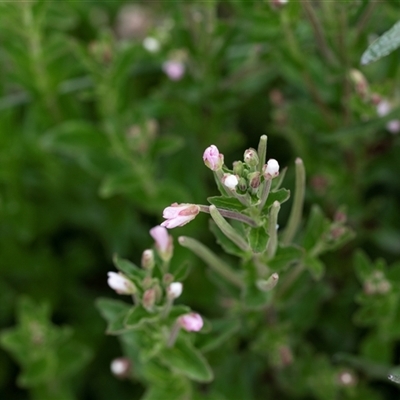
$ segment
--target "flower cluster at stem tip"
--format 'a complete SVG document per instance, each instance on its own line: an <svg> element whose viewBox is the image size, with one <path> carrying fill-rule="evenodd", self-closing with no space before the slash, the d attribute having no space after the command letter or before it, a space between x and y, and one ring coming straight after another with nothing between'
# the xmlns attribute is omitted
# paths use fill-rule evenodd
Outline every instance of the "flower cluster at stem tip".
<svg viewBox="0 0 400 400"><path fill-rule="evenodd" d="M271 158L265 163L266 143L266 136L261 138L260 144L264 143L264 147L260 146L258 151L251 148L245 151L243 161L234 161L232 170L228 169L224 163L224 156L215 145L211 145L204 150L203 157L204 164L214 173L217 182L221 183L224 190L223 195L227 197L234 197L240 201L245 207L253 207L257 206L261 211L266 202L271 186L271 181L279 175L279 164L277 160ZM163 212L163 216L166 220L160 225L169 229L183 226L195 218L200 211L210 213L209 206L204 206L193 204L180 204L174 203L170 206L165 208ZM222 215L245 221L236 214L235 216L223 209L218 209Z"/></svg>

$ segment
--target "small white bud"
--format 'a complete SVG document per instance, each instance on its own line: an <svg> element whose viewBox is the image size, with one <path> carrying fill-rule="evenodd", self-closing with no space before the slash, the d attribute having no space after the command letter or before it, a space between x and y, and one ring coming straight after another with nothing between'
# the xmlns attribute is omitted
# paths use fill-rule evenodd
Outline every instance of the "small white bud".
<svg viewBox="0 0 400 400"><path fill-rule="evenodd" d="M266 179L270 179L275 177L279 175L279 164L275 159L271 159L263 166L263 170L264 178Z"/></svg>
<svg viewBox="0 0 400 400"><path fill-rule="evenodd" d="M107 282L109 286L119 294L127 295L136 293L136 288L134 284L127 278L122 274L113 272L108 272L108 280Z"/></svg>
<svg viewBox="0 0 400 400"><path fill-rule="evenodd" d="M223 178L222 179L222 183L227 187L232 190L235 190L239 182L238 178L235 175L231 174L224 174Z"/></svg>
<svg viewBox="0 0 400 400"><path fill-rule="evenodd" d="M122 379L123 378L127 378L129 375L131 368L131 362L128 358L124 357L120 357L115 359L111 362L110 368L112 373L117 377Z"/></svg>
<svg viewBox="0 0 400 400"><path fill-rule="evenodd" d="M152 37L146 37L143 41L143 46L148 52L153 53L157 53L160 49L160 44L158 40L156 38Z"/></svg>
<svg viewBox="0 0 400 400"><path fill-rule="evenodd" d="M168 287L167 291L168 297L174 299L178 298L181 294L183 290L183 286L182 283L178 282L172 282Z"/></svg>

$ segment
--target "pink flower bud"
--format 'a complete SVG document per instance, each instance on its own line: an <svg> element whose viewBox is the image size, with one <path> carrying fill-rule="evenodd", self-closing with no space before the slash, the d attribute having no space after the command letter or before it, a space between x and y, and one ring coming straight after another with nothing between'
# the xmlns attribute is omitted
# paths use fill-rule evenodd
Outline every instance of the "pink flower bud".
<svg viewBox="0 0 400 400"><path fill-rule="evenodd" d="M214 171L221 169L224 162L224 158L223 154L219 153L218 149L215 145L211 145L205 150L203 154L203 158L205 165L209 168Z"/></svg>
<svg viewBox="0 0 400 400"><path fill-rule="evenodd" d="M150 235L154 238L156 247L160 256L164 261L168 261L171 259L173 251L172 236L169 235L167 229L162 226L156 226L150 230Z"/></svg>
<svg viewBox="0 0 400 400"><path fill-rule="evenodd" d="M156 296L157 294L155 288L150 288L145 291L143 295L142 302L144 308L149 311L152 311L154 305L156 301Z"/></svg>
<svg viewBox="0 0 400 400"><path fill-rule="evenodd" d="M274 159L270 159L263 167L262 171L265 179L271 179L279 175L279 166L278 162Z"/></svg>
<svg viewBox="0 0 400 400"><path fill-rule="evenodd" d="M182 283L178 282L173 282L168 286L167 293L168 297L172 299L178 298L181 294L183 290L183 286Z"/></svg>
<svg viewBox="0 0 400 400"><path fill-rule="evenodd" d="M129 279L125 277L122 273L108 272L108 280L107 282L109 286L119 294L124 295L128 295L136 293L136 288L134 284Z"/></svg>
<svg viewBox="0 0 400 400"><path fill-rule="evenodd" d="M198 205L190 204L180 204L174 203L169 207L165 208L163 212L163 216L166 220L160 225L169 229L171 229L179 226L183 226L195 218L200 211L200 207Z"/></svg>
<svg viewBox="0 0 400 400"><path fill-rule="evenodd" d="M222 183L231 190L235 190L239 182L237 177L235 175L231 174L224 174L222 178Z"/></svg>
<svg viewBox="0 0 400 400"><path fill-rule="evenodd" d="M202 329L203 325L203 321L200 315L196 313L191 313L180 316L178 319L178 322L182 328L186 330L187 331L199 331Z"/></svg>
<svg viewBox="0 0 400 400"><path fill-rule="evenodd" d="M147 249L143 251L141 261L142 268L146 270L152 270L154 267L155 263L154 258L154 254L153 250L149 249Z"/></svg>
<svg viewBox="0 0 400 400"><path fill-rule="evenodd" d="M244 162L251 167L254 167L258 165L259 161L259 159L258 154L256 150L252 148L250 148L246 150L244 154Z"/></svg>
<svg viewBox="0 0 400 400"><path fill-rule="evenodd" d="M174 81L179 81L184 76L185 72L185 66L182 62L178 61L171 60L163 63L162 68L164 72L168 77L170 79Z"/></svg>

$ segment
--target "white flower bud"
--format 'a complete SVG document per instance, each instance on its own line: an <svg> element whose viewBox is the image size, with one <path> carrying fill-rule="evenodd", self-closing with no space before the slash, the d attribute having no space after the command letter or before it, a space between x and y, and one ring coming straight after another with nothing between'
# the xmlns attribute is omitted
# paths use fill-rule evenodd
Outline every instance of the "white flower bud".
<svg viewBox="0 0 400 400"><path fill-rule="evenodd" d="M235 190L237 185L238 185L239 181L236 175L230 174L224 174L223 178L222 179L222 183L228 188L232 190Z"/></svg>
<svg viewBox="0 0 400 400"><path fill-rule="evenodd" d="M263 167L263 174L265 179L270 179L275 177L279 175L279 163L274 159L270 159Z"/></svg>
<svg viewBox="0 0 400 400"><path fill-rule="evenodd" d="M178 282L172 282L168 287L167 291L168 297L174 299L178 298L181 294L183 290L183 286L182 283Z"/></svg>
<svg viewBox="0 0 400 400"><path fill-rule="evenodd" d="M122 274L113 272L108 272L108 280L107 282L109 286L119 294L122 294L127 295L136 293L136 288L134 284L127 278Z"/></svg>

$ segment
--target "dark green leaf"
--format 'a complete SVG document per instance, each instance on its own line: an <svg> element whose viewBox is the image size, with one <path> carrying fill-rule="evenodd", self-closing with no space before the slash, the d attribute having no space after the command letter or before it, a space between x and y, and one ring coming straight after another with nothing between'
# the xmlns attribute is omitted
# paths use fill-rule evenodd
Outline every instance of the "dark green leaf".
<svg viewBox="0 0 400 400"><path fill-rule="evenodd" d="M117 269L120 271L130 279L133 280L137 287L141 287L142 280L146 277L146 271L138 267L133 263L128 260L119 258L117 257L119 256L115 255L114 254L113 261Z"/></svg>
<svg viewBox="0 0 400 400"><path fill-rule="evenodd" d="M275 271L280 272L286 268L290 265L299 261L304 257L304 251L299 247L294 245L284 246L280 245L278 248L274 258L268 261L268 267Z"/></svg>
<svg viewBox="0 0 400 400"><path fill-rule="evenodd" d="M211 322L212 326L211 333L207 335L206 334L200 344L200 348L202 352L208 352L220 347L222 344L228 340L239 331L240 327L240 322L238 319L230 320L216 320Z"/></svg>
<svg viewBox="0 0 400 400"><path fill-rule="evenodd" d="M141 306L136 306L130 310L125 316L124 323L123 321L124 326L130 329L135 329L142 328L143 324L156 322L159 318L159 314L151 314Z"/></svg>
<svg viewBox="0 0 400 400"><path fill-rule="evenodd" d="M305 266L310 272L314 279L320 280L325 270L325 267L323 263L318 259L314 257L310 256L307 255L303 261Z"/></svg>
<svg viewBox="0 0 400 400"><path fill-rule="evenodd" d="M246 208L239 200L235 198L231 198L220 196L217 196L213 197L208 197L207 199L209 203L214 205L218 208L236 211L242 211L246 209Z"/></svg>
<svg viewBox="0 0 400 400"><path fill-rule="evenodd" d="M263 213L267 212L271 205L276 201L277 201L281 204L287 201L290 197L290 190L289 190L282 188L276 191L271 191L263 208Z"/></svg>

